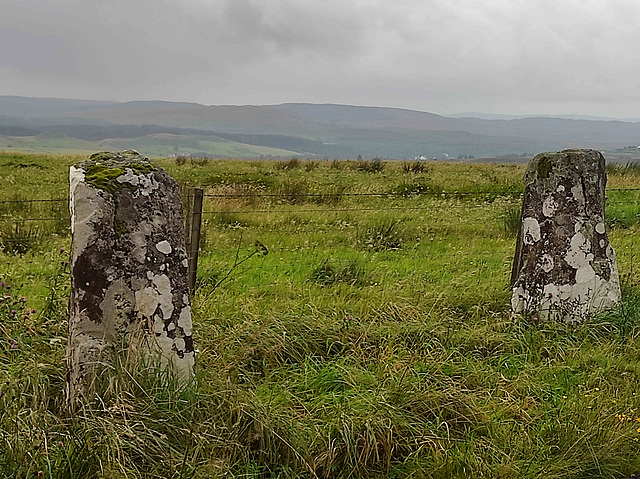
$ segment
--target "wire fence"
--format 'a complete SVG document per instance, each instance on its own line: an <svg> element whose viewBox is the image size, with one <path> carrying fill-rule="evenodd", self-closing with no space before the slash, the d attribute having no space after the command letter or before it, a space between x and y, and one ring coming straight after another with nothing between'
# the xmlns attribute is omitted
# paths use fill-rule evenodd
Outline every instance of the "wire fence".
<svg viewBox="0 0 640 479"><path fill-rule="evenodd" d="M302 198L324 198L347 197L388 197L403 198L424 196L425 197L447 197L494 196L498 197L521 196L522 191L506 192L486 191L458 192L434 191L432 192L410 193L378 192L370 193L296 193L295 196ZM288 199L291 195L279 193L231 193L227 194L203 194L203 198L277 198ZM0 200L0 204L22 203L27 204L31 203L54 202L69 202L69 197L64 198L42 199ZM190 198L193 196L185 195L184 198Z"/></svg>
<svg viewBox="0 0 640 479"><path fill-rule="evenodd" d="M401 199L466 199L473 198L484 201L502 199L521 200L523 191L430 191L411 193L378 192L358 193L297 193L293 195L278 193L236 193L204 194L203 197L217 199L247 199L264 198L280 200L284 203L291 204L292 200L312 199L319 200L338 200L344 197L351 197ZM202 215L231 214L274 214L297 213L339 213L350 212L430 210L438 206L449 208L485 208L488 204L478 204L466 203L457 205L449 203L445 205L432 204L425 206L406 205L402 206L350 207L302 208L290 209L274 208L260 209L252 208L231 210L227 209L203 211ZM11 214L0 214L0 222L20 222L59 221L68 220L69 216L33 217L21 217ZM0 205L27 205L53 203L68 203L70 199L66 198L28 199L18 199L0 200ZM607 193L612 192L629 192L640 191L639 188L615 188L607 189ZM185 194L184 199L189 200L193 196Z"/></svg>
<svg viewBox="0 0 640 479"><path fill-rule="evenodd" d="M41 221L63 221L68 219L70 217L60 217L38 218L20 218L9 216L0 216L0 220L7 222L18 222ZM8 219L2 219L6 217Z"/></svg>
<svg viewBox="0 0 640 479"><path fill-rule="evenodd" d="M522 190L502 191L491 190L481 191L447 191L434 190L417 193L412 196L421 196L430 197L442 195L449 196L489 196L491 195L499 197L514 196L522 196ZM302 197L331 197L335 196L346 197L407 197L412 195L407 193L385 192L349 193L338 192L336 193L301 193L296 195ZM214 198L234 198L243 197L270 198L287 197L287 194L277 193L233 193L203 194L203 197ZM0 204L17 203L65 202L69 201L69 197L61 198L33 199L16 199L0 200ZM640 191L640 187L635 188L607 188L606 192L615 192ZM189 195L185 195L184 198L189 198Z"/></svg>
<svg viewBox="0 0 640 479"><path fill-rule="evenodd" d="M27 204L32 203L55 202L68 202L70 198L66 198L44 199L33 199L23 200L25 199L17 200L4 200L0 201L0 204L8 204L23 203Z"/></svg>

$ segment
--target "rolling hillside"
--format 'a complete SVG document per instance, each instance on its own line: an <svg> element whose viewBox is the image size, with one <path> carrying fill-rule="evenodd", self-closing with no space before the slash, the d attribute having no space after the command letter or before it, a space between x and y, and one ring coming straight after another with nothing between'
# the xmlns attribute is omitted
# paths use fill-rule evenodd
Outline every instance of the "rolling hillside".
<svg viewBox="0 0 640 479"><path fill-rule="evenodd" d="M113 102L28 98L0 96L0 135L4 135L0 147L11 149L20 144L32 144L34 149L46 151L47 145L40 140L40 135L58 133L69 137L69 148L76 148L76 139L121 148L125 145L135 145L145 154L164 156L181 153L244 157L306 155L317 157L363 157L410 158L421 156L432 158L453 158L472 155L476 157L533 154L541 151L577 147L605 150L640 144L640 123L604 120L591 120L544 117L540 118L493 119L446 117L431 113L394 108L366 107L341 105L287 104L264 106L207 106L198 104L157 101Z"/></svg>

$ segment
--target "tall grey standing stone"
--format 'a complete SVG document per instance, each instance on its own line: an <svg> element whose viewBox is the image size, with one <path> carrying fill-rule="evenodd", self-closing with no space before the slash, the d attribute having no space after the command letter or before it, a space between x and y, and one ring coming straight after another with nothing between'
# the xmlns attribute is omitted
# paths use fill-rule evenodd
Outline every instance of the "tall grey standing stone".
<svg viewBox="0 0 640 479"><path fill-rule="evenodd" d="M596 150L565 150L560 152L539 154L530 162L524 177L525 187L520 230L518 236L511 280L512 288L511 306L514 313L528 313L536 315L541 319L554 319L569 322L581 321L590 314L613 307L621 298L619 278L614 251L609 242L604 222L606 174L604 157Z"/></svg>
<svg viewBox="0 0 640 479"><path fill-rule="evenodd" d="M166 371L169 366L180 383L186 383L193 375L194 355L182 209L179 185L169 175L133 150L118 153L96 153L87 160L70 168L70 205L72 234L69 338L67 355L69 400L73 401L91 392L96 374L108 367L111 359L120 355Z"/></svg>

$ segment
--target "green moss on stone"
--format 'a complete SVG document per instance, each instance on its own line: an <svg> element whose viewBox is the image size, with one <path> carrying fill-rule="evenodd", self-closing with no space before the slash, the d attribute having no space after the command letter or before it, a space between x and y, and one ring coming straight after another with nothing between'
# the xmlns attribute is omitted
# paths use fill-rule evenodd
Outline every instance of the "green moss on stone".
<svg viewBox="0 0 640 479"><path fill-rule="evenodd" d="M114 231L117 239L118 239L127 232L127 229L125 223L121 221L116 219L114 222Z"/></svg>
<svg viewBox="0 0 640 479"><path fill-rule="evenodd" d="M91 155L88 160L79 165L85 170L85 180L87 184L113 194L125 187L134 188L131 184L118 182L117 178L126 173L126 169L130 169L137 174L147 174L158 169L149 160L133 150L128 150L121 152L99 152Z"/></svg>
<svg viewBox="0 0 640 479"><path fill-rule="evenodd" d="M93 160L97 162L111 160L115 158L115 153L111 152L99 152L95 153L90 156L90 160Z"/></svg>
<svg viewBox="0 0 640 479"><path fill-rule="evenodd" d="M98 163L92 165L88 165L85 170L85 181L92 186L106 191L112 194L121 189L124 185L116 181L116 178L126 173L126 169L123 167L110 167L104 164Z"/></svg>
<svg viewBox="0 0 640 479"><path fill-rule="evenodd" d="M147 161L143 163L141 162L128 164L127 167L141 174L147 174L153 171L155 171L158 169L153 164Z"/></svg>
<svg viewBox="0 0 640 479"><path fill-rule="evenodd" d="M547 156L544 156L539 159L537 167L537 173L540 178L548 178L551 171L554 165L553 159Z"/></svg>

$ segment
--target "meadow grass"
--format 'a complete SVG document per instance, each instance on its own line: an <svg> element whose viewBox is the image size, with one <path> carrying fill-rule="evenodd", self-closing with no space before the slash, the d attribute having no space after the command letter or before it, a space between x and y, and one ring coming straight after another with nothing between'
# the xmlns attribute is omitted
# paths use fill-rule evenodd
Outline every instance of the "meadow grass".
<svg viewBox="0 0 640 479"><path fill-rule="evenodd" d="M211 160L202 165L158 160L183 185L205 188L205 230L193 307L198 377L188 388L178 389L158 371L121 362L99 383L94 401L71 413L64 402L69 232L39 223L39 238L20 252L0 248L0 436L0 477L207 478L211 477L276 478L318 477L323 478L620 478L640 473L640 298L637 250L639 192L614 189L640 187L640 178L630 169L609 170L608 221L624 284L621 307L576 326L510 319L508 282L515 243L514 220L519 210L523 166L428 163L426 168L391 162L365 169L359 162L299 162ZM0 180L12 187L0 190L0 201L32 197L55 199L67 196L67 168L81 158L0 154ZM64 217L63 211L45 211L46 204L1 203L4 226L41 214Z"/></svg>

